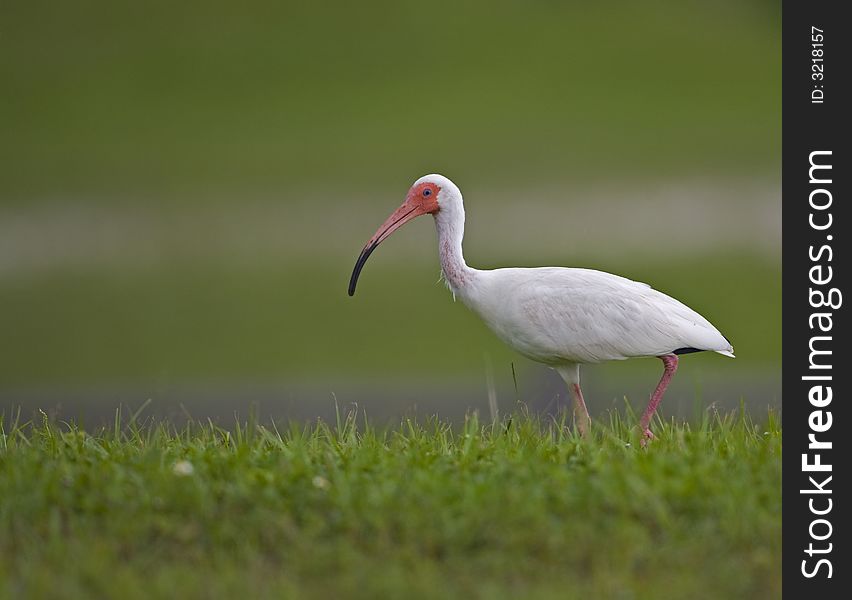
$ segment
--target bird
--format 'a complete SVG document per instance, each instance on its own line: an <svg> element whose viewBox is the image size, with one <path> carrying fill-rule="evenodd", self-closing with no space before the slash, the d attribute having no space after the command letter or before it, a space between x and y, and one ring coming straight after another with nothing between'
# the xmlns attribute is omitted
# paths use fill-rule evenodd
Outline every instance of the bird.
<svg viewBox="0 0 852 600"><path fill-rule="evenodd" d="M580 365L642 357L657 357L663 362L663 373L639 421L642 447L655 437L650 428L652 419L678 366L679 355L707 351L734 358L733 345L708 320L686 305L646 284L602 271L584 268L550 267L476 269L467 265L462 250L465 216L462 192L450 179L438 174L430 174L417 179L409 189L402 205L391 214L366 243L356 261L349 283L348 294L353 297L362 268L375 249L398 229L419 216L432 215L436 226L442 277L454 296L480 317L501 340L523 356L552 368L562 377L572 398L574 424L581 437L587 437L591 421L580 384Z"/></svg>

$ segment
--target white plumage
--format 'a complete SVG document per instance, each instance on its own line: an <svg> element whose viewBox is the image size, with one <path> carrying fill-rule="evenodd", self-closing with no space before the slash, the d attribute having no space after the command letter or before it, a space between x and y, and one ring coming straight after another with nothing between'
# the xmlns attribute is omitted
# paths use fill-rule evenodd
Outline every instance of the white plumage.
<svg viewBox="0 0 852 600"><path fill-rule="evenodd" d="M489 326L505 342L527 357L548 364L568 362L593 363L637 357L664 355L683 348L711 350L732 356L732 346L706 319L685 305L645 284L600 271L576 268L541 267L537 268L508 268L479 272L462 298Z"/></svg>
<svg viewBox="0 0 852 600"><path fill-rule="evenodd" d="M482 318L501 339L524 356L554 367L567 383L574 402L578 427L584 435L590 422L579 384L579 365L638 357L659 357L664 361L665 371L640 422L646 440L651 438L650 420L677 366L677 354L699 351L713 351L733 358L733 348L728 340L705 318L679 301L642 283L607 273L590 269L549 267L480 270L469 267L463 257L464 210L461 192L449 179L440 175L428 175L417 180L410 189L404 203L387 220L365 246L356 264L350 283L349 294L353 294L361 269L372 251L394 231L413 218L425 214L434 214L443 276L454 294Z"/></svg>

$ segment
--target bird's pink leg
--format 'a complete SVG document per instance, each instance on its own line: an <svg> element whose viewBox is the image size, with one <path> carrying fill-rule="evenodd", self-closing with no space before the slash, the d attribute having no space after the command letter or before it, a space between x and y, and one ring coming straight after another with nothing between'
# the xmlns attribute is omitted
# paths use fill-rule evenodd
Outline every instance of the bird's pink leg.
<svg viewBox="0 0 852 600"><path fill-rule="evenodd" d="M678 357L672 354L658 357L664 362L664 372L654 392L651 397L648 405L640 420L640 430L643 436L642 445L644 447L648 440L653 439L654 435L649 428L651 419L655 413L672 378L677 369L678 363Z"/></svg>
<svg viewBox="0 0 852 600"><path fill-rule="evenodd" d="M578 430L582 437L586 437L591 425L591 420L583 396L579 383L575 383L571 386L574 403L574 419Z"/></svg>

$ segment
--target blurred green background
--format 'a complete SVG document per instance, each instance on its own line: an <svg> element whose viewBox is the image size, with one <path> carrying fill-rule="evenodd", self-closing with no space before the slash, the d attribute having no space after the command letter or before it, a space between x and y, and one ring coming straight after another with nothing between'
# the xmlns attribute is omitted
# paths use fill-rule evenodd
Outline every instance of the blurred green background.
<svg viewBox="0 0 852 600"><path fill-rule="evenodd" d="M450 176L464 191L468 216L467 261L475 267L554 265L594 267L639 279L679 298L712 320L735 344L736 361L709 354L686 357L668 403L671 413L701 403L766 405L780 402L780 5L766 0L707 2L412 2L51 2L11 0L0 7L0 410L58 409L65 416L110 414L119 403L135 405L150 397L154 411L190 410L195 417L243 412L258 404L266 414L306 418L333 410L334 402L359 402L379 417L409 411L454 413L485 407L490 374L502 409L521 398L540 410L551 410L563 395L557 376L509 351L439 283L432 222L421 218L383 245L365 268L356 298L345 296L350 270L363 243L402 198L413 179L433 171ZM657 361L632 361L584 370L593 411L619 404L623 395L641 404L659 376Z"/></svg>

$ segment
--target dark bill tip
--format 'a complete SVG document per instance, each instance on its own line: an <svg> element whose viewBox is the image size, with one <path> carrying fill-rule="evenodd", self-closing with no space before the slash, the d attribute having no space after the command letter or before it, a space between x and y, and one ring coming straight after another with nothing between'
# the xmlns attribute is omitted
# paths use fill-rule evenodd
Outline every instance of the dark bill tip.
<svg viewBox="0 0 852 600"><path fill-rule="evenodd" d="M357 260L350 279L348 290L348 294L350 297L354 295L359 275L371 253L372 253L378 244L368 244L362 251Z"/></svg>

